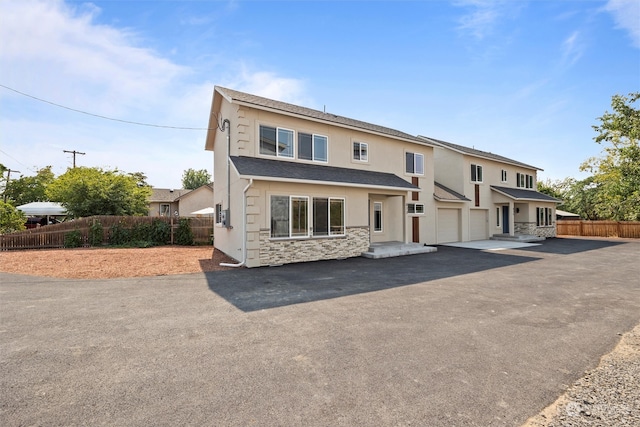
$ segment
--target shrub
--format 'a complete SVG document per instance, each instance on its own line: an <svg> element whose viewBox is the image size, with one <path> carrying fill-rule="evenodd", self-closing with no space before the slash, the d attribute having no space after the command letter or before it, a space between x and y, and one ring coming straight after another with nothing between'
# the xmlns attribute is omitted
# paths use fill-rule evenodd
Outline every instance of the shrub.
<svg viewBox="0 0 640 427"><path fill-rule="evenodd" d="M67 248L77 248L82 246L82 235L80 231L76 229L76 230L66 233L64 237L64 247Z"/></svg>
<svg viewBox="0 0 640 427"><path fill-rule="evenodd" d="M123 226L121 223L120 223L111 227L109 234L109 244L118 246L119 245L124 245L128 244L131 240L131 231Z"/></svg>
<svg viewBox="0 0 640 427"><path fill-rule="evenodd" d="M191 229L190 222L189 218L180 218L175 240L177 245L184 245L189 246L194 244L194 238L193 233Z"/></svg>
<svg viewBox="0 0 640 427"><path fill-rule="evenodd" d="M95 221L89 228L89 244L92 246L101 246L103 242L103 227L100 221Z"/></svg>

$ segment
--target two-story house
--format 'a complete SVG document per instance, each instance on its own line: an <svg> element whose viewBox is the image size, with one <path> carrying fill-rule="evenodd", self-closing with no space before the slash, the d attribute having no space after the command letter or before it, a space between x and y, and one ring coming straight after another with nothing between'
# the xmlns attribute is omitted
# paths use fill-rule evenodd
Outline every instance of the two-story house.
<svg viewBox="0 0 640 427"><path fill-rule="evenodd" d="M465 196L466 200L456 204L440 202L436 205L437 243L479 240L493 238L520 236L520 240L533 240L537 237L556 237L555 208L559 200L537 191L537 172L540 168L491 153L431 138L421 136L420 138L436 147L434 153L435 180L440 183Z"/></svg>
<svg viewBox="0 0 640 427"><path fill-rule="evenodd" d="M214 167L216 222L214 233L216 247L248 267L357 256L368 250L370 244L379 242L432 243L436 242L436 227L429 214L435 210L434 188L433 145L429 142L397 130L220 87L215 87L205 149L214 151Z"/></svg>
<svg viewBox="0 0 640 427"><path fill-rule="evenodd" d="M430 251L426 245L524 235L528 238L555 236L555 199L536 191L536 167L489 153L430 138L415 136L393 129L220 87L215 87L205 149L214 151L215 209L216 224L214 235L216 248L249 267L358 256L375 246L398 242L424 252Z"/></svg>

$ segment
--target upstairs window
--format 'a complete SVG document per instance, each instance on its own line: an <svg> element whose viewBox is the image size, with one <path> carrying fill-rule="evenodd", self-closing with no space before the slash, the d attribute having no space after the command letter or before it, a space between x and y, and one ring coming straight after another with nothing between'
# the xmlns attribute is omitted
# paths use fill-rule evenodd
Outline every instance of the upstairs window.
<svg viewBox="0 0 640 427"><path fill-rule="evenodd" d="M363 162L367 162L368 160L368 144L366 143L358 142L354 142L353 145L353 160L361 161Z"/></svg>
<svg viewBox="0 0 640 427"><path fill-rule="evenodd" d="M480 165L471 164L471 182L481 183L483 182L483 178L482 171L483 173L482 166Z"/></svg>
<svg viewBox="0 0 640 427"><path fill-rule="evenodd" d="M327 151L328 140L326 136L298 132L298 157L299 159L323 162L327 162Z"/></svg>
<svg viewBox="0 0 640 427"><path fill-rule="evenodd" d="M517 173L516 179L516 183L517 187L524 188L528 188L532 189L533 187L533 175Z"/></svg>
<svg viewBox="0 0 640 427"><path fill-rule="evenodd" d="M424 155L418 153L406 152L406 173L411 174L420 175L424 175Z"/></svg>
<svg viewBox="0 0 640 427"><path fill-rule="evenodd" d="M408 204L407 205L407 213L409 214L413 214L420 215L424 214L424 204L410 203Z"/></svg>
<svg viewBox="0 0 640 427"><path fill-rule="evenodd" d="M260 154L282 157L288 157L292 158L294 154L294 131L286 129L264 126L260 126Z"/></svg>
<svg viewBox="0 0 640 427"><path fill-rule="evenodd" d="M503 169L501 172L501 182L507 182L507 171Z"/></svg>

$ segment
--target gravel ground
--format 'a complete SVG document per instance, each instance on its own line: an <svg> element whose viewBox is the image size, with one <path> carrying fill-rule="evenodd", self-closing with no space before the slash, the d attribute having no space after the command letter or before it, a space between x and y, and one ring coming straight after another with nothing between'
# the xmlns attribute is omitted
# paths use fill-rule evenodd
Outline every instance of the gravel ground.
<svg viewBox="0 0 640 427"><path fill-rule="evenodd" d="M569 427L598 426L633 427L640 426L640 324L623 336L619 344L613 351L602 358L599 366L588 372L580 379L573 384L564 395L538 415L530 419L523 427Z"/></svg>

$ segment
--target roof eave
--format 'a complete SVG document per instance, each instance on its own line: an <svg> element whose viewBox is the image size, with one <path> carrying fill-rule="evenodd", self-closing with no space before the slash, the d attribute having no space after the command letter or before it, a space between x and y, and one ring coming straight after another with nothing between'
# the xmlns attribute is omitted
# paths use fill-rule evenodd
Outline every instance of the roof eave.
<svg viewBox="0 0 640 427"><path fill-rule="evenodd" d="M363 188L398 191L405 192L421 192L422 190L418 188L414 188L400 187L364 184L345 182L310 180L290 178L276 177L257 175L244 175L240 174L239 177L243 179L252 179L255 181L267 181L291 183L302 184L325 185L359 188Z"/></svg>

